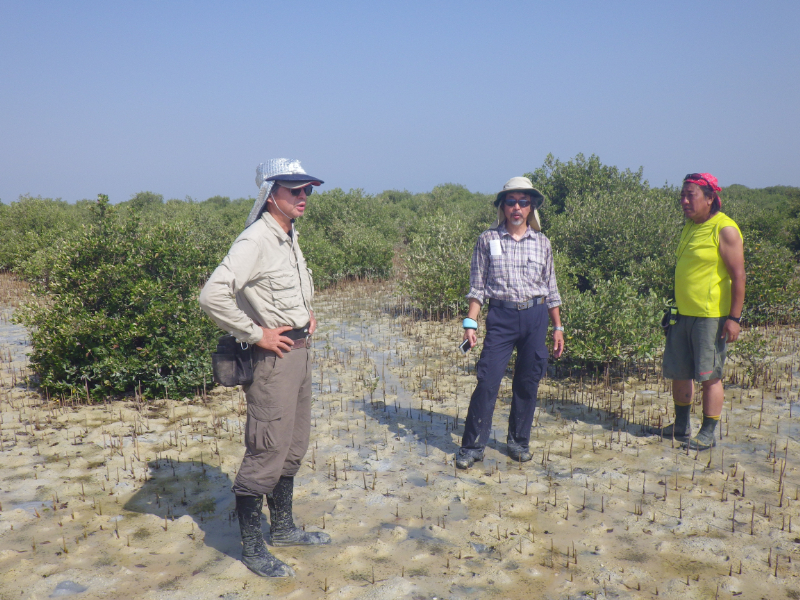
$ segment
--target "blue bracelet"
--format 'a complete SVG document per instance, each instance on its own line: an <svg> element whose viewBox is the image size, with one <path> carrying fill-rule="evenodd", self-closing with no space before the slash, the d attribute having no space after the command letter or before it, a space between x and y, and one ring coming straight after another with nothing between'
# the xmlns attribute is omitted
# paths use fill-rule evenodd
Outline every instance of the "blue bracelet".
<svg viewBox="0 0 800 600"><path fill-rule="evenodd" d="M462 325L464 329L472 329L477 330L478 326L478 324L476 320L469 318L465 318L463 321Z"/></svg>

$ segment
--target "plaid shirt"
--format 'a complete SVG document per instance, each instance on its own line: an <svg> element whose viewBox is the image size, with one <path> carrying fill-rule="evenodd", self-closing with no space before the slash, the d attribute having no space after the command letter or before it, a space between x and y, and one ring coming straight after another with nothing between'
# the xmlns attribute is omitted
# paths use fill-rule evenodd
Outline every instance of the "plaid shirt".
<svg viewBox="0 0 800 600"><path fill-rule="evenodd" d="M561 305L561 298L557 287L551 244L545 235L529 228L518 242L508 232L503 223L496 228L486 230L479 237L472 257L470 273L470 290L466 297L474 298L483 304L486 298L517 302L525 301L537 296L546 296L548 309ZM496 252L490 251L493 245Z"/></svg>

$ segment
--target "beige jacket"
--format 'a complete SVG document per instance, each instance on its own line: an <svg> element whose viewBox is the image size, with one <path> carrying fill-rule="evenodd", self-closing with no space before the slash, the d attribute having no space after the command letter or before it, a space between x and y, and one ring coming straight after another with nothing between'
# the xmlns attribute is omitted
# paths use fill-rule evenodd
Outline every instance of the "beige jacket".
<svg viewBox="0 0 800 600"><path fill-rule="evenodd" d="M231 333L240 341L255 344L262 338L262 332L258 325L271 329L287 325L297 329L309 323L314 290L311 275L297 241L297 232L292 228L292 235L287 234L266 210L259 220L246 229L234 242L227 255L213 273L202 290L199 300L201 307L220 328Z"/></svg>

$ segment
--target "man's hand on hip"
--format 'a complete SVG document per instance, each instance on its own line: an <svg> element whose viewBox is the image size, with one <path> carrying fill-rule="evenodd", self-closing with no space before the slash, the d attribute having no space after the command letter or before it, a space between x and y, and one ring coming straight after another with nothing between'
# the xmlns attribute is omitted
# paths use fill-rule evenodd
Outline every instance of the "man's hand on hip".
<svg viewBox="0 0 800 600"><path fill-rule="evenodd" d="M261 327L263 334L261 339L256 345L262 348L276 353L278 357L283 358L283 351L290 352L294 343L290 338L283 335L286 331L291 330L292 326L283 326L275 329L269 329Z"/></svg>
<svg viewBox="0 0 800 600"><path fill-rule="evenodd" d="M553 352L555 358L560 358L563 352L564 348L564 335L562 331L554 331L553 336L554 341Z"/></svg>

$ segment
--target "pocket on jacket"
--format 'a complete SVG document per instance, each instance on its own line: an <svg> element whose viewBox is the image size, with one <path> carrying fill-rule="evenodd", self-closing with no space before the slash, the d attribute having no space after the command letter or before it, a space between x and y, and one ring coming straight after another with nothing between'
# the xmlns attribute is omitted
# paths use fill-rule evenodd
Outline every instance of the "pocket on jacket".
<svg viewBox="0 0 800 600"><path fill-rule="evenodd" d="M487 276L487 283L494 287L500 285L504 278L505 260L504 255L495 255L489 257L489 264Z"/></svg>
<svg viewBox="0 0 800 600"><path fill-rule="evenodd" d="M286 310L303 305L300 295L300 285L290 273L280 273L270 277L270 286L273 304L277 309Z"/></svg>
<svg viewBox="0 0 800 600"><path fill-rule="evenodd" d="M532 281L539 282L543 280L544 263L537 261L530 257L529 257L527 261L526 270L526 274Z"/></svg>

